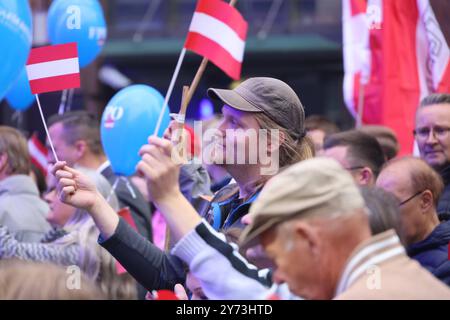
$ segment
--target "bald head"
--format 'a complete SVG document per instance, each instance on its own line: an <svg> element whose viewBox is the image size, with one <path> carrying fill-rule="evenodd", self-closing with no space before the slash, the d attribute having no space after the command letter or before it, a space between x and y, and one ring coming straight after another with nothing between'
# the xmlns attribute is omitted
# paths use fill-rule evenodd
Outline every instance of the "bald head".
<svg viewBox="0 0 450 320"><path fill-rule="evenodd" d="M397 231L403 243L407 245L423 240L429 235L439 222L436 211L437 202L443 189L443 183L439 175L428 165L422 160L417 158L407 157L388 162L388 163L381 172L376 182L377 186L393 194L398 199L400 211L399 226Z"/></svg>
<svg viewBox="0 0 450 320"><path fill-rule="evenodd" d="M400 201L404 201L402 195L405 196L412 193L429 190L432 194L435 207L444 187L441 177L426 162L418 158L410 157L405 157L398 159L392 160L386 164L377 180L377 186L395 194ZM397 191L396 193L393 189Z"/></svg>

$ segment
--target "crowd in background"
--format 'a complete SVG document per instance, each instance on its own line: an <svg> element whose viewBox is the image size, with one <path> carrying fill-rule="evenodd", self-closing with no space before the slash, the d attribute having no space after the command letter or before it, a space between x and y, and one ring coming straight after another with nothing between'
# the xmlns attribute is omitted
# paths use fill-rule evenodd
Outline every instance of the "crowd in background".
<svg viewBox="0 0 450 320"><path fill-rule="evenodd" d="M305 117L305 109L296 93L284 82L271 78L250 78L233 90L209 89L208 96L223 103L222 114L205 126L216 128L222 135L214 147L223 152L212 152L212 163L204 166L195 162L180 165L173 160L172 124L164 138L153 137L142 147L136 175L125 180L115 174L102 148L98 118L84 111L74 111L51 117L48 121L50 135L60 162L56 162L51 151L48 159L50 171L46 177L32 166L25 137L15 128L0 126L0 299L133 299L156 298L151 293L162 289L173 290L180 299L402 299L450 299L450 133L450 94L435 94L424 98L412 117L415 122L414 136L418 149L417 156L397 157L400 147L393 131L383 126L366 126L342 132L331 120L316 115ZM278 156L280 170L270 175L261 174L263 163L226 163L228 141L249 151L248 138L243 134L227 135L228 130L277 129L279 143L269 145L268 151ZM74 266L80 269L80 289L68 288L66 269Z"/></svg>

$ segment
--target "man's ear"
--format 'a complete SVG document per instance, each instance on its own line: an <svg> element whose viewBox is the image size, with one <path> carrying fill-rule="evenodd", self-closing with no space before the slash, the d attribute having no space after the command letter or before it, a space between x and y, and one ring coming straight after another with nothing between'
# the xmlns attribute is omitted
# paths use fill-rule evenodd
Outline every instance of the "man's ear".
<svg viewBox="0 0 450 320"><path fill-rule="evenodd" d="M434 205L434 198L432 192L429 190L425 190L421 195L420 197L421 201L420 200L420 205L422 212L428 212L430 208Z"/></svg>
<svg viewBox="0 0 450 320"><path fill-rule="evenodd" d="M359 180L360 184L365 185L370 185L374 183L375 183L375 178L374 174L370 168L369 167L365 167L361 169L359 175Z"/></svg>
<svg viewBox="0 0 450 320"><path fill-rule="evenodd" d="M270 150L271 154L280 149L280 147L284 142L286 138L284 132L280 131L268 130L267 141L268 150Z"/></svg>
<svg viewBox="0 0 450 320"><path fill-rule="evenodd" d="M307 244L309 248L312 255L317 255L319 252L319 247L320 239L319 235L317 231L314 227L307 223L298 219L297 221L293 222L293 233L296 238L294 241L300 240Z"/></svg>
<svg viewBox="0 0 450 320"><path fill-rule="evenodd" d="M85 140L77 140L74 145L76 150L77 156L78 159L82 158L85 154L87 152L87 148L88 148L87 144Z"/></svg>

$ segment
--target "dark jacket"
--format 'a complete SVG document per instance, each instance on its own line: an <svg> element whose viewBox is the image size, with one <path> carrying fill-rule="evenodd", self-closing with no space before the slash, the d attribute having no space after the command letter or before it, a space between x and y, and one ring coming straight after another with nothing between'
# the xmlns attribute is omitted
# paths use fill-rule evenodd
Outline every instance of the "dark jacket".
<svg viewBox="0 0 450 320"><path fill-rule="evenodd" d="M439 199L438 205L437 207L437 211L440 221L445 221L450 220L450 166L445 167L440 173L441 176L443 180L444 184L445 187L441 196Z"/></svg>
<svg viewBox="0 0 450 320"><path fill-rule="evenodd" d="M99 238L99 244L111 253L115 257L134 279L149 291L164 289L173 290L176 283L184 283L186 273L183 263L180 259L161 250L136 232L121 218L118 226L112 236L106 240Z"/></svg>
<svg viewBox="0 0 450 320"><path fill-rule="evenodd" d="M106 240L99 238L99 243L114 256L137 281L148 290L173 289L174 285L185 281L186 269L180 259L161 250L135 232L125 221L121 219L117 228L112 236ZM256 193L245 202L239 201L239 192L235 184L221 190L214 198L210 210L204 210L211 213L216 206L216 214L220 214L220 218L215 221L220 221L219 228L226 229L230 227L241 227L240 219L243 215L247 214L251 204L256 198L260 191Z"/></svg>
<svg viewBox="0 0 450 320"><path fill-rule="evenodd" d="M241 222L241 218L248 213L251 205L256 200L261 190L261 188L245 201L239 198L239 189L237 184L231 184L219 190L212 200L210 204L201 214L215 230L234 228L244 229L244 226Z"/></svg>
<svg viewBox="0 0 450 320"><path fill-rule="evenodd" d="M151 241L153 239L152 232L152 226L151 222L152 216L150 205L134 184L130 181L130 186L135 194L135 199L124 181L120 180L117 185L115 192L119 201L120 208L129 207L133 219L140 234ZM111 166L107 166L101 173L108 181L113 186L118 177L113 171Z"/></svg>
<svg viewBox="0 0 450 320"><path fill-rule="evenodd" d="M450 243L450 221L445 221L438 225L427 238L417 243L410 245L407 249L408 255L419 262L424 267L439 279L450 286L450 266L449 253L448 251Z"/></svg>

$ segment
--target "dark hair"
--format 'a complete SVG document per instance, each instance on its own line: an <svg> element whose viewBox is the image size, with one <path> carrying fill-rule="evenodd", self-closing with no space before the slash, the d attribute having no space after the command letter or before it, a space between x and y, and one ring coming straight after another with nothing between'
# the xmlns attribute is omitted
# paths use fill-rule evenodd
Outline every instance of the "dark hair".
<svg viewBox="0 0 450 320"><path fill-rule="evenodd" d="M86 111L70 111L60 115L54 115L48 119L48 125L49 127L57 123L61 123L63 127L63 138L67 144L72 145L79 140L85 140L92 153L98 155L103 154L103 150L101 142L99 121L96 116Z"/></svg>
<svg viewBox="0 0 450 320"><path fill-rule="evenodd" d="M437 206L440 197L442 193L444 188L444 184L442 179L440 175L430 166L423 160L419 158L408 156L392 160L387 163L382 169L389 167L391 165L403 162L408 162L412 164L414 168L410 170L411 189L415 192L418 192L428 190L432 193L435 206Z"/></svg>
<svg viewBox="0 0 450 320"><path fill-rule="evenodd" d="M430 95L429 95L422 99L421 104L420 102L420 107L423 107L438 104L450 104L450 94L446 93L435 93Z"/></svg>
<svg viewBox="0 0 450 320"><path fill-rule="evenodd" d="M364 133L368 134L375 138L379 143L384 153L387 161L396 157L400 147L397 137L394 131L387 127L379 125L365 125L357 129Z"/></svg>
<svg viewBox="0 0 450 320"><path fill-rule="evenodd" d="M326 135L336 133L340 131L337 125L326 117L319 115L312 115L305 118L305 127L306 131L317 130L322 130L325 134Z"/></svg>
<svg viewBox="0 0 450 320"><path fill-rule="evenodd" d="M327 136L324 141L324 149L340 146L344 146L348 147L348 153L349 161L354 165L366 166L370 168L376 177L379 173L385 161L383 150L377 140L369 135L357 130L350 130L333 134Z"/></svg>
<svg viewBox="0 0 450 320"><path fill-rule="evenodd" d="M380 188L374 187L360 187L360 190L367 208L369 211L369 225L373 236L391 229L397 229L399 221L399 213L398 200L396 197Z"/></svg>

